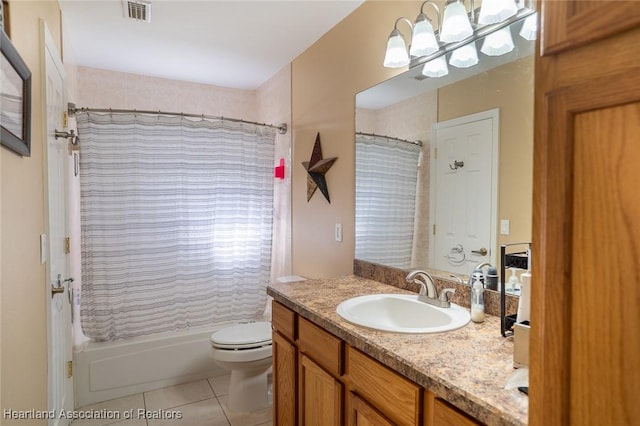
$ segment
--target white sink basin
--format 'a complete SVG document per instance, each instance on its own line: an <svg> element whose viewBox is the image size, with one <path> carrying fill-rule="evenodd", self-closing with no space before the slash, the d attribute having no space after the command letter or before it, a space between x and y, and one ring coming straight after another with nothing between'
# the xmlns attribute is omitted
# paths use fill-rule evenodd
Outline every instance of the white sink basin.
<svg viewBox="0 0 640 426"><path fill-rule="evenodd" d="M470 315L467 310L453 303L450 308L441 308L418 301L417 295L397 294L377 294L354 297L340 303L337 308L338 315L347 321L354 324L378 330L400 333L434 333L454 330L464 326L470 321Z"/></svg>

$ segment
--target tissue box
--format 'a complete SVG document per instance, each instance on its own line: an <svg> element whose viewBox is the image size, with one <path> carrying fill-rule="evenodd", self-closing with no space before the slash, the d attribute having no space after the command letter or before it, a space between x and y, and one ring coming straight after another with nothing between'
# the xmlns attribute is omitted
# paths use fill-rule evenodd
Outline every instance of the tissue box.
<svg viewBox="0 0 640 426"><path fill-rule="evenodd" d="M520 323L516 323L514 326L514 357L513 362L515 368L527 367L529 364L529 344L530 326Z"/></svg>

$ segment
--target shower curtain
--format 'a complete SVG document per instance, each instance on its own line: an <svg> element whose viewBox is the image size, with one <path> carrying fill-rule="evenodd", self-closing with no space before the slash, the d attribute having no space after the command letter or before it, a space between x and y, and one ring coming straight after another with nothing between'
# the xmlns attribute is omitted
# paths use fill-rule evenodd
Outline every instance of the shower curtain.
<svg viewBox="0 0 640 426"><path fill-rule="evenodd" d="M270 278L273 210L273 165L275 130L269 127L226 121L192 120L183 117L135 114L104 114L83 112L77 115L79 137L81 142L81 259L82 265L81 320L85 334L95 340L112 340L229 322L255 319L263 313L266 299L265 288Z"/></svg>
<svg viewBox="0 0 640 426"><path fill-rule="evenodd" d="M355 257L361 259L399 268L411 268L418 166L421 150L421 146L380 136L372 136L356 135L356 148Z"/></svg>

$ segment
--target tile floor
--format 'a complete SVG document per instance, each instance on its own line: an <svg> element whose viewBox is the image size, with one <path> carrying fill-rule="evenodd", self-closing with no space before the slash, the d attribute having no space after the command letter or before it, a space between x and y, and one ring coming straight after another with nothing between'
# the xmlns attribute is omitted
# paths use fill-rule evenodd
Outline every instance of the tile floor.
<svg viewBox="0 0 640 426"><path fill-rule="evenodd" d="M263 426L272 425L272 407L253 413L242 413L230 411L226 404L229 375L225 375L151 391L103 402L78 409L77 411L93 410L108 413L120 412L120 419L107 420L85 419L79 419L72 422L72 426L102 426L106 425L121 426L162 426L166 425L187 426ZM145 416L139 416L139 410L152 414ZM129 413L133 413L132 418L124 419ZM159 414L168 418L156 418Z"/></svg>

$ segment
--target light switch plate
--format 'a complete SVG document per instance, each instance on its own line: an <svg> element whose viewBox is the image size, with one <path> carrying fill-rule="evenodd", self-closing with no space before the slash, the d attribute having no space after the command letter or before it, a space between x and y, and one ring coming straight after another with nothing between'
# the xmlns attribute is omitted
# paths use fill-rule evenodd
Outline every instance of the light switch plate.
<svg viewBox="0 0 640 426"><path fill-rule="evenodd" d="M40 237L40 258L41 264L45 264L47 260L47 235L45 234L41 234Z"/></svg>
<svg viewBox="0 0 640 426"><path fill-rule="evenodd" d="M335 241L338 242L342 242L342 224L340 223L336 223L335 226Z"/></svg>
<svg viewBox="0 0 640 426"><path fill-rule="evenodd" d="M510 233L510 221L505 219L501 220L500 221L500 231L501 235L509 235Z"/></svg>

